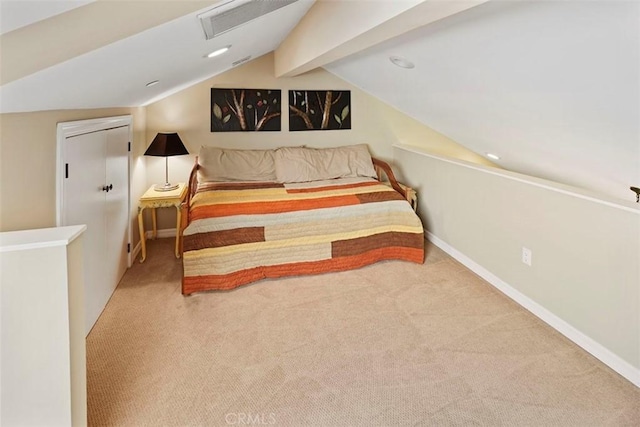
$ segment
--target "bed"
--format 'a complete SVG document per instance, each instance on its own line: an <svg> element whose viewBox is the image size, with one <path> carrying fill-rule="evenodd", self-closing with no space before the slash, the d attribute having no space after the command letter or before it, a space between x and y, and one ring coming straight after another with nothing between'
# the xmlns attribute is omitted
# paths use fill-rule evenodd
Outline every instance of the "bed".
<svg viewBox="0 0 640 427"><path fill-rule="evenodd" d="M316 274L354 269L385 260L400 260L422 264L424 257L424 241L422 223L408 202L404 190L397 182L388 164L370 157L366 144L323 149L289 147L270 150L233 150L202 146L191 174L187 199L187 225L182 232L183 266L182 293L186 295L207 290L228 290L263 279ZM389 182L380 182L385 174Z"/></svg>

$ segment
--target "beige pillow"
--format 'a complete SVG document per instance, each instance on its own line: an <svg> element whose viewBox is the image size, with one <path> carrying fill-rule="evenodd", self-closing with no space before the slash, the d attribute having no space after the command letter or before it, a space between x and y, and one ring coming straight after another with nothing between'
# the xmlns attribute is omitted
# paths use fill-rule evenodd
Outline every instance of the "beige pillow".
<svg viewBox="0 0 640 427"><path fill-rule="evenodd" d="M376 177L376 175L368 148L365 144L354 145L332 148L319 149L303 147L285 147L277 149L275 153L275 165L277 181L285 183L305 182L348 177Z"/></svg>
<svg viewBox="0 0 640 427"><path fill-rule="evenodd" d="M215 181L276 181L276 177L274 156L275 150L245 150L229 149L207 146L201 146L198 161L199 164L198 175L199 182Z"/></svg>

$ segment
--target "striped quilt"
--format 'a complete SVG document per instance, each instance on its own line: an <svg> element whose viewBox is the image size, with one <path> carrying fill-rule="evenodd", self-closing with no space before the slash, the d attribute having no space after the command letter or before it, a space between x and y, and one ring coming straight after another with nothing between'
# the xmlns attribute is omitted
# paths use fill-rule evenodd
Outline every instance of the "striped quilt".
<svg viewBox="0 0 640 427"><path fill-rule="evenodd" d="M312 274L354 269L383 260L394 259L422 263L424 258L423 228L420 220L401 194L375 180L367 178L344 178L336 180L289 184L273 183L201 183L190 204L190 223L183 233L183 249L184 275L182 287L183 295L206 290L227 290L265 278Z"/></svg>

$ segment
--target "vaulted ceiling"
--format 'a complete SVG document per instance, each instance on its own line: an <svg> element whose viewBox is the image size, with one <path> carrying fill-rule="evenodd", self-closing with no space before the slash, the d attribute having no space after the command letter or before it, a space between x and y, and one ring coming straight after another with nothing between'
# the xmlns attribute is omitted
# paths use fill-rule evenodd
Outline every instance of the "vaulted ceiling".
<svg viewBox="0 0 640 427"><path fill-rule="evenodd" d="M508 169L588 189L629 200L636 200L628 186L640 184L640 1L491 1L461 13L415 30L328 65L327 69L479 154L493 153L501 157L497 163ZM388 58L393 55L404 56L416 65L412 70L393 67Z"/></svg>
<svg viewBox="0 0 640 427"><path fill-rule="evenodd" d="M635 1L532 1L336 0L300 0L213 39L205 40L197 15L227 1L124 1L120 0L36 1L1 0L0 19L0 113L47 110L144 105L230 69L234 61L276 51L276 75L294 76L320 66L481 155L491 152L500 156L499 165L512 170L573 185L626 200L636 200L627 187L640 185L640 4ZM390 56L404 57L416 66L409 70L391 64ZM207 53L231 44L228 54L214 58L203 58ZM144 86L155 79L160 82L152 87Z"/></svg>
<svg viewBox="0 0 640 427"><path fill-rule="evenodd" d="M250 56L255 58L274 50L313 4L313 0L301 0L207 41L197 15L212 9L219 1L135 1L97 0L87 4L75 3L76 8L2 35L2 86L0 90L0 112L135 106L144 105L229 69L234 61ZM230 51L225 55L209 59L205 55L230 44ZM33 2L2 0L3 8L5 3L17 3L26 7ZM145 85L157 80L157 84L151 87Z"/></svg>

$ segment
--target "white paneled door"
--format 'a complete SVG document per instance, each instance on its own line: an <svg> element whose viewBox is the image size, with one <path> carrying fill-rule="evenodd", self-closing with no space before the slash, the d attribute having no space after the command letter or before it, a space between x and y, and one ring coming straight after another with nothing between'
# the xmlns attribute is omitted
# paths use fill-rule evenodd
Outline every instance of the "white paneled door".
<svg viewBox="0 0 640 427"><path fill-rule="evenodd" d="M129 198L129 126L106 130L106 182L110 188L106 195L106 204L105 208L106 218L106 249L107 263L110 267L109 274L109 283L114 284L109 294L103 302L106 303L115 287L122 277L127 268L128 252L127 248L129 240L128 236Z"/></svg>
<svg viewBox="0 0 640 427"><path fill-rule="evenodd" d="M125 271L128 263L129 225L129 126L120 127L69 136L64 139L62 152L64 172L62 180L62 200L61 225L88 225L84 240L85 282L84 290L85 306L85 332L88 334L101 313Z"/></svg>

